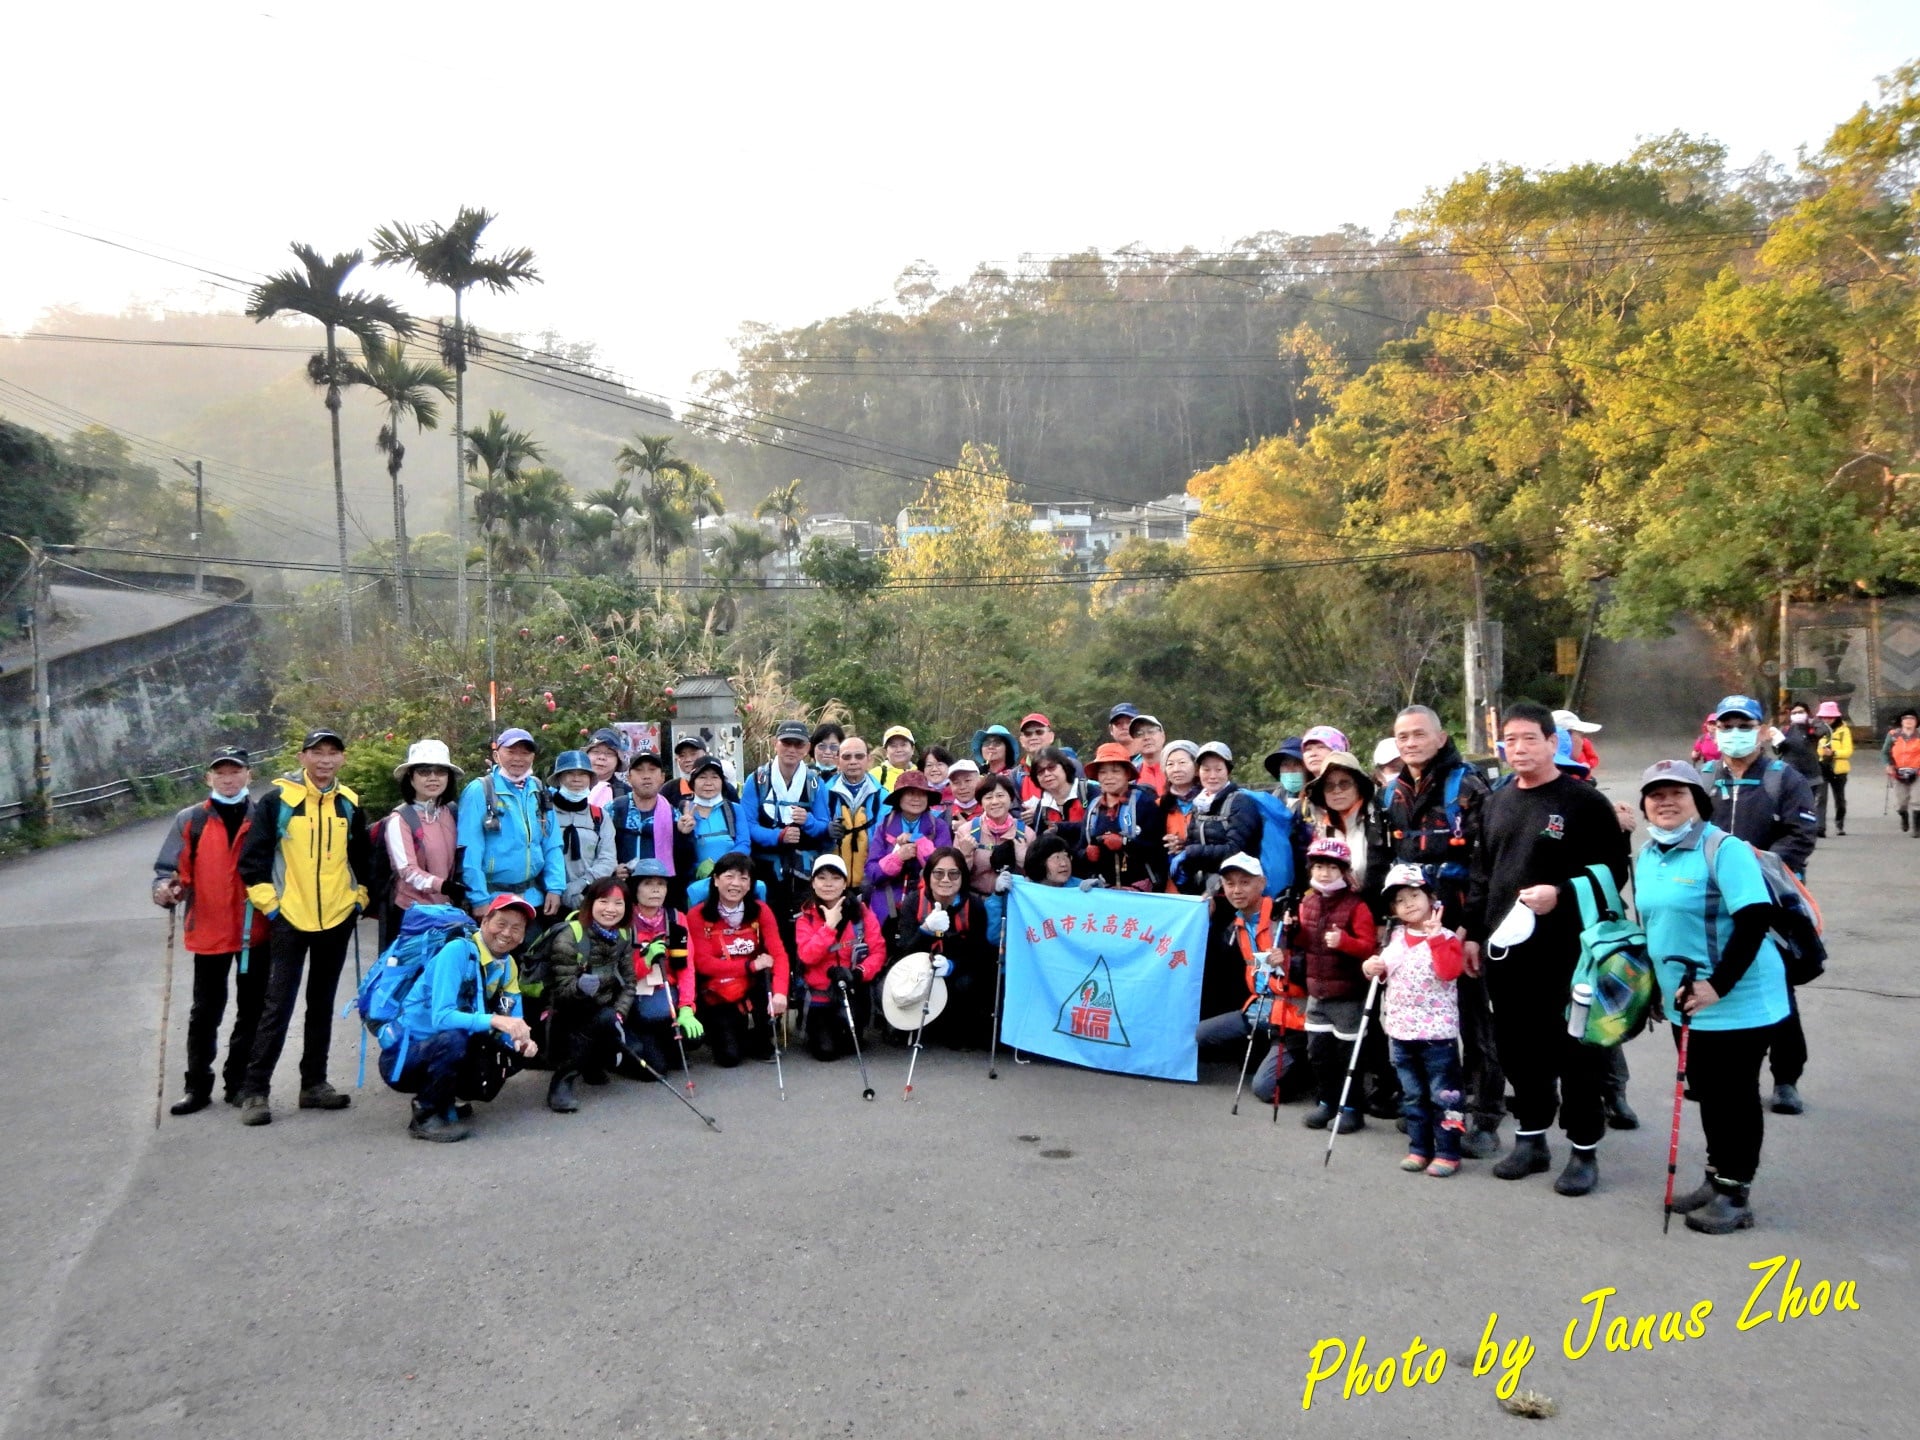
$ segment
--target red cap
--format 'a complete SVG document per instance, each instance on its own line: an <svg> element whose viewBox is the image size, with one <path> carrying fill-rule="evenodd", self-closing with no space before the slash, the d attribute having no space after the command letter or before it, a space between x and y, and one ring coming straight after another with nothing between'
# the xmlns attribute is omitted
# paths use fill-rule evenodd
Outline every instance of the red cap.
<svg viewBox="0 0 1920 1440"><path fill-rule="evenodd" d="M488 915L507 909L516 909L523 913L527 920L531 922L537 919L537 912L534 906L518 894L498 894L485 908L483 914Z"/></svg>
<svg viewBox="0 0 1920 1440"><path fill-rule="evenodd" d="M1023 731L1031 725L1036 724L1051 729L1051 723L1047 716L1038 712L1028 714L1022 719L1018 728Z"/></svg>

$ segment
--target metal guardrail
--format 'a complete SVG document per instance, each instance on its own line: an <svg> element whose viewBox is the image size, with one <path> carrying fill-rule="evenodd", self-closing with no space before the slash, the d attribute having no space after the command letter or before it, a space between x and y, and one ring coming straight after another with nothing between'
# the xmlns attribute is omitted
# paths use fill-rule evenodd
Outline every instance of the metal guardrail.
<svg viewBox="0 0 1920 1440"><path fill-rule="evenodd" d="M204 769L204 761L191 761L182 765L151 774L121 778L103 784L55 794L49 797L49 809L54 812L104 803L136 794L142 787L155 781L187 779ZM31 800L17 800L0 804L0 823L22 819L32 808ZM276 763L285 752L285 746L253 756L254 767Z"/></svg>

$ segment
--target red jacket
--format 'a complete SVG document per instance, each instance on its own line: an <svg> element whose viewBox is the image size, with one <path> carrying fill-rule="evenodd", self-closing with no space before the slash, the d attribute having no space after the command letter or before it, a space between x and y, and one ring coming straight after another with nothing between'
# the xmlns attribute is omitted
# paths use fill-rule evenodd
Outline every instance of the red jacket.
<svg viewBox="0 0 1920 1440"><path fill-rule="evenodd" d="M178 811L155 863L156 883L174 879L186 890L184 944L189 953L211 955L237 953L242 948L241 921L247 892L238 875L238 860L250 829L252 806L243 807L245 816L231 840L212 798ZM268 919L256 911L252 927L252 946L265 947L269 932Z"/></svg>
<svg viewBox="0 0 1920 1440"><path fill-rule="evenodd" d="M842 965L856 972L862 980L871 981L877 977L887 957L881 925L870 907L860 904L860 924L866 947L865 959L857 966L854 958L853 925L844 918L838 930L830 929L822 920L817 902L809 901L801 910L796 921L796 940L802 976L811 992L832 997L827 971L831 966ZM842 905L857 903L849 895Z"/></svg>
<svg viewBox="0 0 1920 1440"><path fill-rule="evenodd" d="M746 917L739 928L708 919L704 902L688 913L689 954L701 999L711 1003L744 1001L755 986L750 964L762 952L773 958L773 993L787 995L789 986L789 960L770 909L750 895L745 899Z"/></svg>
<svg viewBox="0 0 1920 1440"><path fill-rule="evenodd" d="M1294 949L1305 956L1308 995L1323 999L1362 999L1366 986L1360 962L1376 953L1377 933L1372 913L1350 887L1329 897L1310 889L1300 904L1292 935ZM1328 948L1323 935L1330 929L1341 932L1338 945Z"/></svg>

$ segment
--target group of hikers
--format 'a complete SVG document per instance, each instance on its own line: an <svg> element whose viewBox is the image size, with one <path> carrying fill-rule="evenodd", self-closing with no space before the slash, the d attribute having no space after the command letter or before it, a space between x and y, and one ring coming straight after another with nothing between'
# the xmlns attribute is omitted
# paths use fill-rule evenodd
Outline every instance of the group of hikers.
<svg viewBox="0 0 1920 1440"><path fill-rule="evenodd" d="M195 958L182 1115L209 1107L230 975L238 988L221 1080L244 1125L271 1123L269 1086L306 978L300 1109L346 1108L327 1071L338 981L363 914L379 920L381 961L398 977L379 1036L381 1078L412 1098L411 1135L440 1142L467 1138L473 1109L522 1067L550 1068L547 1105L565 1114L613 1072L658 1081L704 1048L719 1067L772 1057L789 1023L822 1062L925 1030L951 1047L985 1047L995 1039L1006 894L1014 880L1201 896L1211 919L1196 1040L1204 1056L1239 1061L1263 1102L1311 1101L1302 1122L1340 1134L1393 1118L1408 1137L1403 1168L1441 1178L1498 1153L1510 1089L1515 1139L1492 1173L1511 1181L1552 1168L1548 1134L1557 1122L1571 1150L1553 1189L1582 1196L1598 1183L1597 1148L1606 1128L1635 1128L1623 1047L1576 1039L1569 998L1588 920L1584 876L1632 891L1659 977L1659 1010L1692 1040L1688 1087L1708 1142L1706 1180L1672 1207L1709 1234L1747 1227L1762 1134L1761 1064L1771 1063L1773 1112L1797 1115L1806 1049L1759 852L1804 877L1825 811L1798 759L1844 770L1853 745L1836 706L1795 707L1774 727L1755 698L1721 700L1691 762L1664 759L1641 776L1639 810L1609 803L1595 785L1594 723L1523 700L1502 717L1496 761L1468 762L1430 707L1409 705L1363 763L1338 727L1316 724L1263 757L1270 786L1241 785L1230 746L1179 739L1131 703L1112 706L1090 759L1060 743L1045 713L978 730L967 747L923 746L900 724L870 742L836 724L780 723L768 760L741 776L690 733L663 755L608 727L540 773L530 732L506 728L471 778L438 739L418 740L394 771L403 803L373 824L339 776L347 741L324 726L304 736L297 765L254 798L247 752L222 748L208 762L208 798L179 812L156 861L155 903L185 906L185 945ZM1883 746L1904 829L1920 761L1920 715L1905 714ZM1844 834L1844 786L1827 783Z"/></svg>

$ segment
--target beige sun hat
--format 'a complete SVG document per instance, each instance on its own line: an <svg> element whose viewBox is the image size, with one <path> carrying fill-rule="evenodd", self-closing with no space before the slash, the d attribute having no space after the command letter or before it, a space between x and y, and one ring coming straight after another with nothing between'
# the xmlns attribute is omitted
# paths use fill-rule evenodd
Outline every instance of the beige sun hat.
<svg viewBox="0 0 1920 1440"><path fill-rule="evenodd" d="M449 749L444 741L436 739L425 739L411 743L404 761L395 767L393 774L397 781L413 768L420 766L433 766L445 769L452 773L450 784L458 784L464 777L465 771L451 760Z"/></svg>
<svg viewBox="0 0 1920 1440"><path fill-rule="evenodd" d="M881 1004L885 1017L897 1030L912 1031L921 1028L923 1007L926 1021L930 1022L943 1012L947 999L946 981L932 974L933 957L928 952L916 952L903 957L890 968L882 987Z"/></svg>

